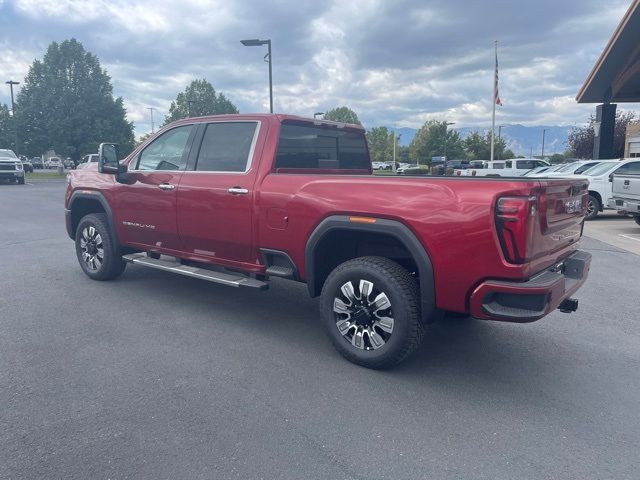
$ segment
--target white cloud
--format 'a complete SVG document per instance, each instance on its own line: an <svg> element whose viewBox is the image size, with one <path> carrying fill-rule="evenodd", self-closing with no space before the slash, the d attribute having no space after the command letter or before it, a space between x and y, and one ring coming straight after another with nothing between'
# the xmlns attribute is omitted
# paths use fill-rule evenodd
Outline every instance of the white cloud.
<svg viewBox="0 0 640 480"><path fill-rule="evenodd" d="M445 2L438 0L367 0L318 2L314 0L283 1L155 0L17 0L0 3L0 71L21 81L35 57L41 58L48 43L74 37L99 58L113 79L115 95L121 95L139 134L150 130L148 106L157 108L156 122L166 114L171 100L191 79L206 77L245 112L268 110L267 65L261 61L265 49L241 47L240 38L272 38L274 53L274 93L276 110L304 115L342 105L353 107L367 126L381 125L418 127L429 118L449 119L462 126L490 124L493 59L492 44L497 31L500 36L500 91L505 106L497 110L502 122L529 124L572 124L586 120L593 107L576 104L573 98L626 8L627 0L613 0L605 6L597 0L538 1L517 4L506 0ZM6 101L6 92L0 92L0 101Z"/></svg>

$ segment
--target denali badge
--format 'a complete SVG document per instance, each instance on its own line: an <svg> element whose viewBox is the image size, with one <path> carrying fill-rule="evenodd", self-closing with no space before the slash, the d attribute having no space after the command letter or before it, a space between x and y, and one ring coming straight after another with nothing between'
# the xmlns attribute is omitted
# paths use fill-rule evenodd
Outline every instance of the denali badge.
<svg viewBox="0 0 640 480"><path fill-rule="evenodd" d="M141 224L136 222L122 221L123 225L130 227L142 228L151 229L155 229L156 227L155 225L145 224Z"/></svg>
<svg viewBox="0 0 640 480"><path fill-rule="evenodd" d="M582 208L582 200L580 199L574 199L566 201L565 202L565 212L569 214L580 212Z"/></svg>

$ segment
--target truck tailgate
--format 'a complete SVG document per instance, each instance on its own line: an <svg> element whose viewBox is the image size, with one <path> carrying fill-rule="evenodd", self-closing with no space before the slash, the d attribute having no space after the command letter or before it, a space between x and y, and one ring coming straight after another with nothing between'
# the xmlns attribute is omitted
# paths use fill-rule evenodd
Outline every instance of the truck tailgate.
<svg viewBox="0 0 640 480"><path fill-rule="evenodd" d="M534 229L533 248L531 260L535 260L542 257L557 254L579 240L582 234L582 228L587 206L588 194L588 180L584 178L546 179L540 181L538 193L538 206L540 218L539 229Z"/></svg>
<svg viewBox="0 0 640 480"><path fill-rule="evenodd" d="M640 175L613 175L613 197L618 197L637 200L640 200Z"/></svg>

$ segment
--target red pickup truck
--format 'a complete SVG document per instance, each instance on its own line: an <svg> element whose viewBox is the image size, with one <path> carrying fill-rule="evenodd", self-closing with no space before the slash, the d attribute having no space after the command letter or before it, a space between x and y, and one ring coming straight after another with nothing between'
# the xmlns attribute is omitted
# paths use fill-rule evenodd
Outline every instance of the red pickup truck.
<svg viewBox="0 0 640 480"><path fill-rule="evenodd" d="M559 179L373 176L364 130L360 126L316 120L287 115L256 114L188 118L166 126L120 162L116 144L101 144L97 168L71 171L65 200L66 228L75 245L80 266L91 279L106 280L119 276L128 262L234 287L265 289L271 276L306 283L311 297L320 296L321 319L338 351L351 361L372 368L392 367L417 348L428 324L446 311L468 314L479 319L524 322L536 321L556 308L569 313L577 308L577 300L570 298L587 278L591 255L577 249L587 205L587 180Z"/></svg>

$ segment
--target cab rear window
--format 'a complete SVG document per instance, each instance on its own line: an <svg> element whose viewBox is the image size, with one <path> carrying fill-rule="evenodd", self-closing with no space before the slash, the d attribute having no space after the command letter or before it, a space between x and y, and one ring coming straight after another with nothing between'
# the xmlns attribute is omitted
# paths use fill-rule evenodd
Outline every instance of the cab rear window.
<svg viewBox="0 0 640 480"><path fill-rule="evenodd" d="M300 170L325 170L329 171L340 170L370 170L370 161L365 139L364 133L329 127L319 127L285 123L281 127L279 142L276 158L276 170L282 172Z"/></svg>

